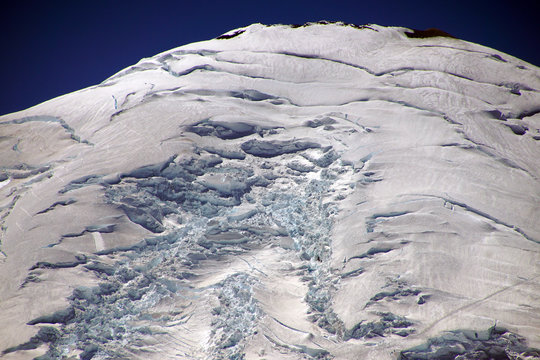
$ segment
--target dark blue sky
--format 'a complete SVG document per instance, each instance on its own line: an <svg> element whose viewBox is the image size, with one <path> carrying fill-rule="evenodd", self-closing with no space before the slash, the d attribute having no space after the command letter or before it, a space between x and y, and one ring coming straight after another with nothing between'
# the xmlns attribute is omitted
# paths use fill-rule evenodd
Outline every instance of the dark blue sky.
<svg viewBox="0 0 540 360"><path fill-rule="evenodd" d="M138 0L128 1L103 0L39 1L25 0L13 5L3 5L0 9L0 35L2 91L0 99L0 115L24 109L60 95L99 83L111 75L141 59L184 44L213 38L229 30L256 22L267 23L300 23L325 19L360 24L374 23L382 25L404 26L419 29L437 27L459 38L492 47L540 66L540 10L539 1L484 0L430 1L405 0L401 1L343 1L293 0L181 1Z"/></svg>

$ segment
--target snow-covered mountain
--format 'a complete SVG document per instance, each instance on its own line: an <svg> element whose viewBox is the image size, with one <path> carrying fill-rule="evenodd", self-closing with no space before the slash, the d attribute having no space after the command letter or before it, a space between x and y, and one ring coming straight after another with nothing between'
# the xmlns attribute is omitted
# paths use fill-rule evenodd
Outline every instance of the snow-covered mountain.
<svg viewBox="0 0 540 360"><path fill-rule="evenodd" d="M403 28L320 23L297 27L253 25L227 33L216 39L183 46L140 61L100 84L0 118L0 350L4 359L452 359L539 359L540 334L540 69L506 54L433 31L422 33Z"/></svg>

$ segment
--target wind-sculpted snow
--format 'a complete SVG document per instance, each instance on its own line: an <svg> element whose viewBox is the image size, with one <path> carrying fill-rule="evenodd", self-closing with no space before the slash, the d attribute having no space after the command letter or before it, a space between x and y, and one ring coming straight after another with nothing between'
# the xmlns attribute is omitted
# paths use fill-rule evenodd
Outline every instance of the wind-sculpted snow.
<svg viewBox="0 0 540 360"><path fill-rule="evenodd" d="M322 22L300 26L251 26L231 31L213 40L187 45L141 61L97 85L0 118L0 251L0 351L5 359L357 359L539 359L540 333L540 233L539 68L501 52L428 31Z"/></svg>

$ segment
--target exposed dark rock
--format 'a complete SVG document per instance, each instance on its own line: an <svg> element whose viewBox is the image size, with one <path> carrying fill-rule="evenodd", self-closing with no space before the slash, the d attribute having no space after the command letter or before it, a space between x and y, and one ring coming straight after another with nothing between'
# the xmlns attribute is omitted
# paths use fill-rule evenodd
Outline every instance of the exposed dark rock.
<svg viewBox="0 0 540 360"><path fill-rule="evenodd" d="M501 55L495 54L490 54L489 57L497 61L506 62L508 62L500 56Z"/></svg>
<svg viewBox="0 0 540 360"><path fill-rule="evenodd" d="M429 28L425 30L422 30L412 29L412 32L408 31L405 32L405 35L410 38L421 38L440 37L444 37L455 38L455 37L446 32L436 28Z"/></svg>
<svg viewBox="0 0 540 360"><path fill-rule="evenodd" d="M359 25L351 23L343 22L339 21L335 21L319 20L321 21L313 22L309 22L302 24L294 24L288 25L292 28L309 27L309 26L318 25L336 25L341 26L350 27L361 30L362 29L368 29L377 32L379 31L368 24L369 25Z"/></svg>
<svg viewBox="0 0 540 360"><path fill-rule="evenodd" d="M245 32L244 28L239 30L235 31L231 33L227 33L219 36L215 39L225 40L223 39L230 39L235 37Z"/></svg>

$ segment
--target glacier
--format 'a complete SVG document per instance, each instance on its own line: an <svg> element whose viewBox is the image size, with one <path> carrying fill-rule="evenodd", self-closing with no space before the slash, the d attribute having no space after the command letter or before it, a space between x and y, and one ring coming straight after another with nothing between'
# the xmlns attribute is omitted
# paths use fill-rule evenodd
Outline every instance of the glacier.
<svg viewBox="0 0 540 360"><path fill-rule="evenodd" d="M0 118L0 353L4 359L540 359L540 68L502 52L454 38L441 31L414 31L406 28L321 22L300 26L255 24L231 31L211 40L185 45L142 60L98 84Z"/></svg>

